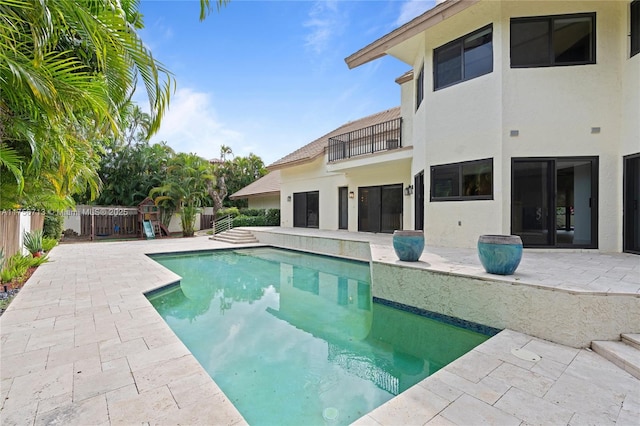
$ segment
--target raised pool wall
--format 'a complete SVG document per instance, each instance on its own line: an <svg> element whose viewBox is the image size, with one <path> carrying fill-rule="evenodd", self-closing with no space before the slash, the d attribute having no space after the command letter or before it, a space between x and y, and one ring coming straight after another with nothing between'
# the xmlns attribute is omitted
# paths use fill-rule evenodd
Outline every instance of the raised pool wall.
<svg viewBox="0 0 640 426"><path fill-rule="evenodd" d="M372 248L368 242L275 233L251 229L261 243L279 247L362 260L371 261L372 296L501 329L509 329L576 348L588 347L593 340L618 340L621 333L633 332L640 323L640 297L593 292L567 290L499 279L493 280L458 274L429 270L429 265L423 262L410 263L372 257Z"/></svg>

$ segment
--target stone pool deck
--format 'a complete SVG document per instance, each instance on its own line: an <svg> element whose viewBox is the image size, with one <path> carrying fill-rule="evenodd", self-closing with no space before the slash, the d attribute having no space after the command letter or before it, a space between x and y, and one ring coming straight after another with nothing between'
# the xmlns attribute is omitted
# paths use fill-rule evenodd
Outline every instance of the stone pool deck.
<svg viewBox="0 0 640 426"><path fill-rule="evenodd" d="M63 244L50 252L50 262L40 266L1 318L0 425L56 424L166 424L231 425L247 423L144 297L143 293L176 281L180 278L149 259L145 254L152 253L240 247L199 237L189 239ZM640 381L590 350L564 346L507 329L396 398L355 422L360 425L439 424L572 424L637 424L640 417ZM601 293L636 299L640 298L640 259L636 256L598 253L526 252L518 273L522 280L546 286L569 287L574 291ZM370 242L373 260L395 264L390 235L275 229L270 232L309 238L343 239L348 250L350 240ZM430 268L487 278L471 250L427 248L423 256ZM514 349L522 349L540 356L540 360L528 361L514 355Z"/></svg>

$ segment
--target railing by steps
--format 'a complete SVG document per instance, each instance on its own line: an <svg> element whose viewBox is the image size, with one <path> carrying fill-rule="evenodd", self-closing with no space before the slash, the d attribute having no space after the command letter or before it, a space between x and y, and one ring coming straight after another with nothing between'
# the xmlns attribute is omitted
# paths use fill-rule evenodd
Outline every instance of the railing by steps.
<svg viewBox="0 0 640 426"><path fill-rule="evenodd" d="M233 228L233 219L230 214L219 219L214 222L214 235L229 230Z"/></svg>

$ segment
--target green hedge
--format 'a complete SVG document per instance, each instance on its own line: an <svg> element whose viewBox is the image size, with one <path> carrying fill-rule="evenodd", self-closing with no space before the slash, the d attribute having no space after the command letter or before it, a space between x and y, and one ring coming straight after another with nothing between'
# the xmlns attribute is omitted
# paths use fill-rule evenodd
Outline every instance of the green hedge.
<svg viewBox="0 0 640 426"><path fill-rule="evenodd" d="M280 209L240 209L241 214L233 219L233 227L248 226L280 226Z"/></svg>
<svg viewBox="0 0 640 426"><path fill-rule="evenodd" d="M265 214L266 220L266 225L269 226L280 226L280 209L268 209Z"/></svg>
<svg viewBox="0 0 640 426"><path fill-rule="evenodd" d="M265 216L249 216L241 215L233 218L233 227L252 226L265 226L266 224Z"/></svg>
<svg viewBox="0 0 640 426"><path fill-rule="evenodd" d="M265 209L257 209L243 208L241 209L240 210L240 214L244 216L258 217L259 216L265 216Z"/></svg>

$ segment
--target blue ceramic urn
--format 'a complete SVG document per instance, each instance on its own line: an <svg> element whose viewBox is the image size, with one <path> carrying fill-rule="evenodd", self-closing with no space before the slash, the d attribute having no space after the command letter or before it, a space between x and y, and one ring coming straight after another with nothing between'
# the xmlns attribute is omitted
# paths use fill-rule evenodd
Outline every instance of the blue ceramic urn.
<svg viewBox="0 0 640 426"><path fill-rule="evenodd" d="M417 230L395 230L393 236L393 247L397 256L398 256L399 260L413 262L417 261L420 257L423 251L425 242L424 241L424 235L423 231Z"/></svg>
<svg viewBox="0 0 640 426"><path fill-rule="evenodd" d="M504 275L510 275L514 273L522 259L523 247L521 237L514 235L481 235L478 240L478 254L481 262L486 272L493 274Z"/></svg>

